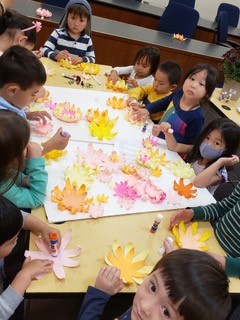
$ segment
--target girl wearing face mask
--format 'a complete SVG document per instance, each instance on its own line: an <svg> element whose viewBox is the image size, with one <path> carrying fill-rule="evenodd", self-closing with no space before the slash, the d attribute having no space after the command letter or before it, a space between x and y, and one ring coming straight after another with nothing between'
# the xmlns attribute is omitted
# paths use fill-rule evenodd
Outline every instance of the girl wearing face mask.
<svg viewBox="0 0 240 320"><path fill-rule="evenodd" d="M163 123L163 131L165 134L166 142L169 150L181 153L187 153L184 160L189 163L190 163L195 172L196 176L193 181L193 184L197 187L207 187L212 195L220 184L228 180L226 167L230 167L239 162L239 157L235 154L238 148L240 140L240 127L232 121L226 118L220 118L214 120L208 124L198 137L194 145L178 144L170 130L171 126L169 123Z"/></svg>

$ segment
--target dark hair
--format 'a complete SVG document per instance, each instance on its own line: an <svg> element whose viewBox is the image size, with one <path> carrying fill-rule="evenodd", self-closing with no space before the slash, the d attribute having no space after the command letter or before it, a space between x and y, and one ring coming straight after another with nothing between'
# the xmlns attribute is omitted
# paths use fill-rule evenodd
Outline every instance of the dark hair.
<svg viewBox="0 0 240 320"><path fill-rule="evenodd" d="M201 320L206 319L217 320L221 320L225 319L231 308L231 299L228 291L229 281L225 272L218 261L213 258L210 254L196 250L182 249L175 250L165 256L157 263L152 272L159 271L168 294L169 298L173 304L179 304L178 309L179 314L184 317L184 320Z"/></svg>
<svg viewBox="0 0 240 320"><path fill-rule="evenodd" d="M74 4L68 8L68 10L67 14L70 14L68 13L75 15L73 16L77 16L82 17L83 16L87 18L88 21L90 18L90 13L88 9L83 4L79 4L77 3L75 4Z"/></svg>
<svg viewBox="0 0 240 320"><path fill-rule="evenodd" d="M164 73L168 76L168 80L171 85L174 84L178 84L179 80L180 82L181 74L182 70L176 61L172 60L166 60L159 64L157 70L158 70Z"/></svg>
<svg viewBox="0 0 240 320"><path fill-rule="evenodd" d="M33 26L32 21L28 18L22 15L15 11L11 10L6 10L0 17L0 35L4 33L7 33L9 37L13 40L18 30L23 30L25 29ZM36 41L36 28L33 28L33 29L25 31L24 30L24 34L28 37L27 42L32 44L35 45Z"/></svg>
<svg viewBox="0 0 240 320"><path fill-rule="evenodd" d="M16 206L10 201L2 196L0 196L0 246L7 241L11 239L18 234L18 233L22 227L23 222L23 218L20 209Z"/></svg>
<svg viewBox="0 0 240 320"><path fill-rule="evenodd" d="M19 85L22 90L26 90L30 88L35 84L42 85L46 82L46 75L45 68L36 56L32 52L25 48L19 45L15 45L6 50L0 58L0 88L9 83L15 83Z"/></svg>
<svg viewBox="0 0 240 320"><path fill-rule="evenodd" d="M146 58L146 62L150 64L151 68L150 69L150 74L154 74L156 72L159 62L160 58L160 54L158 50L158 49L155 48L150 46L145 46L137 52L137 53L134 60L134 64L138 61L142 59L142 58Z"/></svg>
<svg viewBox="0 0 240 320"><path fill-rule="evenodd" d="M17 114L13 112L4 110L0 110L0 152L1 156L0 159L0 183L4 184L9 179L11 180L9 184L2 193L2 194L6 192L15 182L18 176L19 172L23 169L24 163L24 159L23 152L27 145L29 141L30 135L30 128L28 122L23 118ZM16 159L16 166L14 169L10 167L11 163Z"/></svg>
<svg viewBox="0 0 240 320"><path fill-rule="evenodd" d="M218 79L218 73L217 69L212 66L208 64L201 63L196 65L186 73L184 80L184 81L197 73L201 72L202 71L206 71L207 75L206 76L206 85L205 83L206 92L205 96L201 99L200 103L202 104L206 103L211 96L216 86Z"/></svg>
<svg viewBox="0 0 240 320"><path fill-rule="evenodd" d="M201 157L200 150L200 145L209 134L214 130L219 130L224 141L226 145L226 149L225 149L220 157L230 157L235 154L238 148L240 141L240 127L236 123L229 119L225 118L219 118L210 122L202 131L198 137L191 151L185 156L185 161L191 163L203 158ZM208 167L218 159L214 159L207 164Z"/></svg>

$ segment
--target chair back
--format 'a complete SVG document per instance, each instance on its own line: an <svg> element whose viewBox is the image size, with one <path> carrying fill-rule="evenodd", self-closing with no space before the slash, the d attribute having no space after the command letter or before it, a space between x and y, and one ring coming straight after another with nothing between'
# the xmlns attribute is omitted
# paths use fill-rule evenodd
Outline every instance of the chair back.
<svg viewBox="0 0 240 320"><path fill-rule="evenodd" d="M230 18L232 19L229 19L229 26L236 27L237 27L239 21L239 17L240 13L239 7L236 6L228 3L221 3L218 8L217 15L215 19L216 23L218 20L220 12L224 11L228 12Z"/></svg>
<svg viewBox="0 0 240 320"><path fill-rule="evenodd" d="M229 19L229 15L228 12L224 11L221 11L218 18L217 35L217 43L226 43L228 34Z"/></svg>
<svg viewBox="0 0 240 320"><path fill-rule="evenodd" d="M184 35L184 37L191 38L195 31L197 24L199 20L199 12L191 7L175 2L171 2L166 8L163 13L159 23L158 30L164 32L173 34L178 33Z"/></svg>
<svg viewBox="0 0 240 320"><path fill-rule="evenodd" d="M46 4L52 5L55 6L64 8L65 7L69 0L43 0L42 2Z"/></svg>
<svg viewBox="0 0 240 320"><path fill-rule="evenodd" d="M169 0L169 3L173 2L177 2L188 6L194 8L195 6L195 0Z"/></svg>

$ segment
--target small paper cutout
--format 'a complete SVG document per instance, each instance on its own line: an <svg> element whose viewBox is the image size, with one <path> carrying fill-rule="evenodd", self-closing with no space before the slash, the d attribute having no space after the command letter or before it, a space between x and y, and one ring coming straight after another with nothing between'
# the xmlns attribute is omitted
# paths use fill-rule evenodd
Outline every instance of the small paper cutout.
<svg viewBox="0 0 240 320"><path fill-rule="evenodd" d="M89 125L89 130L93 137L97 137L100 141L101 140L105 139L110 140L117 135L117 132L112 132L112 130L114 127L118 119L118 117L113 119L110 119L107 112L99 114L99 118L94 118L93 116Z"/></svg>
<svg viewBox="0 0 240 320"><path fill-rule="evenodd" d="M74 104L71 105L71 104L67 102L62 102L64 103L59 103L55 109L53 109L53 115L60 120L66 122L70 123L74 123L78 121L80 118L82 113L81 112L80 108L76 108Z"/></svg>
<svg viewBox="0 0 240 320"><path fill-rule="evenodd" d="M95 176L95 172L88 166L86 165L82 165L82 166L77 163L74 163L73 165L67 168L66 169L64 175L64 176L66 180L69 179L70 183L78 188L82 185L85 185L88 190L92 184L93 184Z"/></svg>
<svg viewBox="0 0 240 320"><path fill-rule="evenodd" d="M183 177L182 179L181 177L178 184L175 179L173 187L173 189L178 192L179 195L183 196L187 199L194 198L197 196L197 189L194 189L193 187L193 183L188 183L190 184L184 185Z"/></svg>
<svg viewBox="0 0 240 320"><path fill-rule="evenodd" d="M118 98L115 96L111 98L108 98L107 103L107 105L115 109L119 109L120 110L126 108L127 106L126 100L123 98L122 97Z"/></svg>
<svg viewBox="0 0 240 320"><path fill-rule="evenodd" d="M126 120L131 123L131 124L140 126L143 125L144 121L143 119L138 120L136 117L135 113L132 108L127 108L127 112L125 114L125 120Z"/></svg>
<svg viewBox="0 0 240 320"><path fill-rule="evenodd" d="M49 10L43 9L40 7L36 10L36 14L42 18L42 19L45 18L49 18L53 15L52 14Z"/></svg>
<svg viewBox="0 0 240 320"><path fill-rule="evenodd" d="M121 247L119 243L115 240L112 245L112 251L105 255L105 261L109 266L113 266L117 268L121 271L120 277L125 284L131 284L135 282L138 284L141 284L146 276L153 270L153 266L146 266L146 259L149 251L145 250L134 257L135 251L132 243L126 243L125 247Z"/></svg>
<svg viewBox="0 0 240 320"><path fill-rule="evenodd" d="M53 150L44 155L44 158L48 160L55 160L59 159L67 153L67 151L65 150Z"/></svg>
<svg viewBox="0 0 240 320"><path fill-rule="evenodd" d="M112 82L108 77L106 80L106 84L107 88L112 90L120 92L124 92L124 91L128 90L128 86L125 81L126 80L118 80L114 85Z"/></svg>
<svg viewBox="0 0 240 320"><path fill-rule="evenodd" d="M158 146L159 142L158 139L153 137L154 136L149 136L148 138L144 139L142 139L142 143L143 147L148 149L153 147Z"/></svg>
<svg viewBox="0 0 240 320"><path fill-rule="evenodd" d="M189 179L195 175L195 173L193 169L192 169L190 164L189 163L185 163L181 160L173 162L171 162L168 167L171 172L176 176L182 178L184 178Z"/></svg>
<svg viewBox="0 0 240 320"><path fill-rule="evenodd" d="M47 89L45 92L45 95L41 97L37 98L36 97L34 101L37 103L41 103L46 102L50 100L50 93Z"/></svg>
<svg viewBox="0 0 240 320"><path fill-rule="evenodd" d="M64 250L68 245L70 241L71 237L71 230L68 230L65 235L63 235L60 247L58 249L58 256L54 258L51 254L50 248L44 243L41 237L37 237L35 241L36 246L37 246L40 251L30 251L26 250L25 253L25 257L31 257L31 260L40 259L42 260L47 259L53 261L53 271L58 279L63 279L65 278L65 274L63 266L70 267L75 267L79 265L79 262L71 259L70 258L78 256L81 252L81 246L76 247L78 248ZM41 274L35 278L40 278L45 274Z"/></svg>
<svg viewBox="0 0 240 320"><path fill-rule="evenodd" d="M40 121L36 122L38 123L34 122L34 125L31 125L31 131L35 133L40 136L46 136L50 134L52 132L53 128L53 124L50 122L46 122L48 123L44 124Z"/></svg>
<svg viewBox="0 0 240 320"><path fill-rule="evenodd" d="M174 226L172 232L174 234L176 243L180 248L193 249L198 250L205 251L209 250L209 248L204 241L208 240L211 234L210 230L206 231L205 232L201 234L197 233L198 223L199 222L195 222L186 228L184 222L182 222L184 221L180 222L178 226Z"/></svg>
<svg viewBox="0 0 240 320"><path fill-rule="evenodd" d="M173 37L173 38L178 40L180 41L184 41L188 38L186 38L182 35L178 33L175 34L174 32Z"/></svg>
<svg viewBox="0 0 240 320"><path fill-rule="evenodd" d="M79 67L82 72L83 70L83 73L91 75L97 75L99 73L100 69L99 65L98 65L94 63L86 62L82 62Z"/></svg>

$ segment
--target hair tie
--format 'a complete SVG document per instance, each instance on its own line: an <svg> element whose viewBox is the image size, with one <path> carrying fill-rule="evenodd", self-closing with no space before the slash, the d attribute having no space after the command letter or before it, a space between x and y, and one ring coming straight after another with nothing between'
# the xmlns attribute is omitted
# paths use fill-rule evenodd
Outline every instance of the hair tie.
<svg viewBox="0 0 240 320"><path fill-rule="evenodd" d="M33 26L23 29L20 31L25 32L31 30L35 28L36 28L36 33L37 33L42 29L42 25L41 22L35 21L37 22L33 21L32 24L33 22Z"/></svg>

